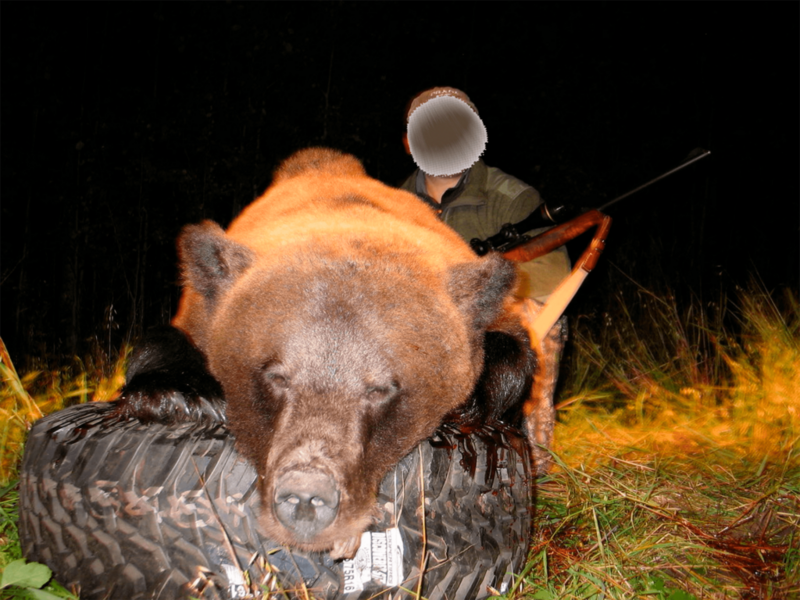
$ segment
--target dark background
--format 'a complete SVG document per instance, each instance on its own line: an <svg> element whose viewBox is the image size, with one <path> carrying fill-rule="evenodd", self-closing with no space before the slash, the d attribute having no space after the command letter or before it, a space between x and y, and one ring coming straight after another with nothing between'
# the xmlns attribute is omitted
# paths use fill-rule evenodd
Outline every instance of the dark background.
<svg viewBox="0 0 800 600"><path fill-rule="evenodd" d="M224 225L268 186L273 168L294 150L311 145L327 145L356 154L372 176L397 185L415 166L402 149L403 109L412 95L434 85L461 87L476 103L490 135L485 161L531 183L550 201L596 206L679 164L694 147L710 148L713 156L616 206L608 251L569 311L598 312L629 279L688 298L711 298L730 293L756 274L768 289L798 288L800 197L798 190L798 3L486 3L222 2L200 3L1 3L2 14L2 317L0 333L16 362L111 352L150 325L169 321L178 298L174 240L182 225L209 217ZM580 239L569 250L580 252Z"/></svg>

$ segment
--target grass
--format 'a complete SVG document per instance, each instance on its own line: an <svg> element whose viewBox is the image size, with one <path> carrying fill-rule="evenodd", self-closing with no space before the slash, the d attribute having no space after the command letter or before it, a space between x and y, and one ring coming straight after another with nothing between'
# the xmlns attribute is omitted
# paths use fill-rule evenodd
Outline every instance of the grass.
<svg viewBox="0 0 800 600"><path fill-rule="evenodd" d="M116 360L110 363L106 360L92 360L82 361L76 358L70 366L51 369L44 365L31 369L21 376L17 372L4 344L0 338L0 376L2 383L0 390L0 487L6 487L10 481L15 480L22 453L27 432L32 424L44 415L75 404L91 401L107 401L113 399L124 383L125 364L127 356L127 350Z"/></svg>
<svg viewBox="0 0 800 600"><path fill-rule="evenodd" d="M0 591L0 598L39 598L43 600L61 598L78 598L53 580L49 568L37 563L25 564L22 558L16 523L18 502L17 479L27 432L35 421L45 415L74 404L90 401L106 401L112 399L124 383L125 353L112 364L101 362L75 360L73 365L56 369L49 369L43 365L39 368L33 368L21 376L17 372L4 344L0 338L0 376L2 383L0 390L0 488Z"/></svg>
<svg viewBox="0 0 800 600"><path fill-rule="evenodd" d="M639 288L637 302L620 302L620 312L597 327L576 327L553 451L558 465L538 486L534 544L519 596L537 598L651 598L672 600L710 598L800 598L800 308L794 295L785 295L781 310L771 297L754 286L739 297L737 306L718 305L702 314L695 301L681 314L675 300Z"/></svg>
<svg viewBox="0 0 800 600"><path fill-rule="evenodd" d="M573 319L571 350L565 362L554 454L557 467L537 485L535 529L531 555L511 598L558 599L644 598L658 600L800 598L800 305L795 294L771 295L755 285L731 299L723 298L709 305L694 299L684 307L668 293L657 294L634 285L617 303L613 313ZM108 368L80 362L64 370L33 369L19 377L2 347L0 413L3 441L0 457L0 569L21 556L15 526L16 495L14 483L27 427L41 415L74 403L111 398L122 382L124 355Z"/></svg>

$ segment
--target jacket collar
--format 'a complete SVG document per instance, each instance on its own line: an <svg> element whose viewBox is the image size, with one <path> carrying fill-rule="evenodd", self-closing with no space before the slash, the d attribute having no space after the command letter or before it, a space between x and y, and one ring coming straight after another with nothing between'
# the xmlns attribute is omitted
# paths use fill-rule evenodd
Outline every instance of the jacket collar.
<svg viewBox="0 0 800 600"><path fill-rule="evenodd" d="M479 159L472 167L466 171L455 187L448 189L444 194L440 205L427 194L425 183L425 174L418 168L415 180L415 190L417 195L439 211L459 206L480 206L485 202L480 191L485 188L488 175L487 167L483 161Z"/></svg>

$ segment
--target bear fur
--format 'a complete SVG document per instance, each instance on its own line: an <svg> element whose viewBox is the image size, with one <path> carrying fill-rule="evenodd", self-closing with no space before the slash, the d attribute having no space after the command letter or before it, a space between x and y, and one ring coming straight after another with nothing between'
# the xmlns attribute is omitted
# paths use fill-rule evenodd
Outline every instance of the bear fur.
<svg viewBox="0 0 800 600"><path fill-rule="evenodd" d="M375 495L383 475L444 421L471 422L514 417L529 390L535 361L526 333L512 309L516 267L496 254L480 258L417 197L369 178L357 158L333 150L316 148L300 151L283 163L268 190L241 213L225 232L211 221L185 227L177 241L184 287L173 327L154 331L135 352L115 415L168 422L197 420L227 423L241 453L258 471L261 502L260 526L267 537L307 551L329 550L334 558L352 557L375 514Z"/></svg>

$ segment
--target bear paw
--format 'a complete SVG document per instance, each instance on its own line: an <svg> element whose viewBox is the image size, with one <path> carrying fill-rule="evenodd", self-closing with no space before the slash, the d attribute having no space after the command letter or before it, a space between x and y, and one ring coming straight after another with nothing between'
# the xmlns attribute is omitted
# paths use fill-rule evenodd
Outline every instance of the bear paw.
<svg viewBox="0 0 800 600"><path fill-rule="evenodd" d="M109 419L115 421L135 418L145 423L157 422L166 424L185 423L195 423L211 426L226 423L226 405L221 385L209 372L203 355L180 330L171 326L153 327L134 351L128 369L126 384Z"/></svg>
<svg viewBox="0 0 800 600"><path fill-rule="evenodd" d="M133 419L137 419L144 423L161 423L166 424L195 423L210 427L226 423L225 404L220 390L202 394L195 390L177 389L168 385L171 375L160 373L137 375L124 389L108 419L115 421Z"/></svg>

